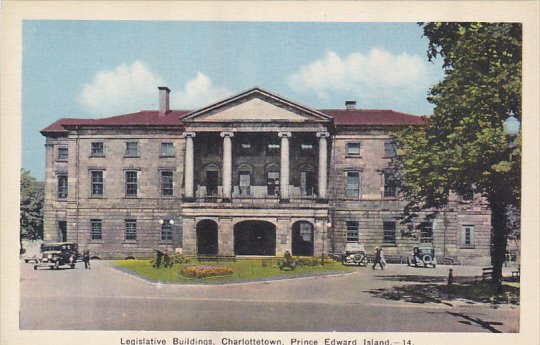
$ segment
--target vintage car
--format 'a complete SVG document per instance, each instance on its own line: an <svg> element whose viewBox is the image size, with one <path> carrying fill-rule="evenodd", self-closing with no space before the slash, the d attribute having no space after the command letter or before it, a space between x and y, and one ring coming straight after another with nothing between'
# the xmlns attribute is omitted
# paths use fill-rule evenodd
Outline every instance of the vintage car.
<svg viewBox="0 0 540 345"><path fill-rule="evenodd" d="M78 244L71 242L59 242L57 243L46 243L42 245L41 253L39 257L39 263L35 264L34 267L35 271L39 267L48 267L52 269L59 269L59 267L64 265L68 265L74 269L79 255L78 250Z"/></svg>
<svg viewBox="0 0 540 345"><path fill-rule="evenodd" d="M353 243L347 243L345 253L341 257L341 261L343 265L348 265L367 266L368 260L365 249L363 244Z"/></svg>
<svg viewBox="0 0 540 345"><path fill-rule="evenodd" d="M407 258L407 265L412 266L414 265L415 267L422 266L426 267L430 266L435 269L437 262L435 255L435 250L432 244L427 244L422 244L413 248L413 255Z"/></svg>

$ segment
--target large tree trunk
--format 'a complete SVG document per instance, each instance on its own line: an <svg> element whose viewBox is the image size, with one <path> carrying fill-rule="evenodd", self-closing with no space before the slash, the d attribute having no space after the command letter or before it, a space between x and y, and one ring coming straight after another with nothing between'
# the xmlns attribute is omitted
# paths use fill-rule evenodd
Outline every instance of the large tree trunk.
<svg viewBox="0 0 540 345"><path fill-rule="evenodd" d="M506 226L506 212L507 204L504 199L495 195L490 198L492 230L491 235L491 263L493 266L493 282L498 284L499 288L501 286L502 278L502 269L505 259L506 250L507 244L508 230Z"/></svg>

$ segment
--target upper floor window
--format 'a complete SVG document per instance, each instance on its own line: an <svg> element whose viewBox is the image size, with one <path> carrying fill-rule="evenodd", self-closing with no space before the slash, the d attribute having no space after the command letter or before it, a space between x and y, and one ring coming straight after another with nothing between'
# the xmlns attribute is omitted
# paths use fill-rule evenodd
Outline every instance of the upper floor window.
<svg viewBox="0 0 540 345"><path fill-rule="evenodd" d="M385 172L384 175L384 197L389 197L393 198L397 197L398 188L399 186L399 182L393 173L389 172Z"/></svg>
<svg viewBox="0 0 540 345"><path fill-rule="evenodd" d="M68 178L67 174L61 174L59 175L58 176L58 194L57 194L59 199L64 199L68 197Z"/></svg>
<svg viewBox="0 0 540 345"><path fill-rule="evenodd" d="M174 144L171 142L162 142L161 145L160 156L163 157L174 157L175 155L175 151Z"/></svg>
<svg viewBox="0 0 540 345"><path fill-rule="evenodd" d="M104 156L104 143L102 142L92 142L91 145L91 156L97 156L99 157Z"/></svg>
<svg viewBox="0 0 540 345"><path fill-rule="evenodd" d="M395 244L396 242L396 222L394 221L384 221L383 224L383 243L388 244Z"/></svg>
<svg viewBox="0 0 540 345"><path fill-rule="evenodd" d="M136 219L126 219L125 222L125 240L136 240L137 238L137 223Z"/></svg>
<svg viewBox="0 0 540 345"><path fill-rule="evenodd" d="M311 150L313 149L313 145L311 144L301 144L301 150L302 150L306 151Z"/></svg>
<svg viewBox="0 0 540 345"><path fill-rule="evenodd" d="M251 189L251 175L250 171L239 171L239 189L240 195L245 196L249 196L251 192L250 187Z"/></svg>
<svg viewBox="0 0 540 345"><path fill-rule="evenodd" d="M396 147L394 142L390 141L384 143L384 156L387 157L394 157L396 154Z"/></svg>
<svg viewBox="0 0 540 345"><path fill-rule="evenodd" d="M139 155L139 147L138 142L126 142L126 147L125 156L128 157L138 157Z"/></svg>
<svg viewBox="0 0 540 345"><path fill-rule="evenodd" d="M68 148L66 147L58 147L57 158L58 161L67 161L68 159Z"/></svg>
<svg viewBox="0 0 540 345"><path fill-rule="evenodd" d="M138 184L138 176L137 171L125 171L125 194L126 196L135 197L137 196Z"/></svg>
<svg viewBox="0 0 540 345"><path fill-rule="evenodd" d="M160 172L160 176L161 194L163 196L173 196L173 171L172 171L165 170Z"/></svg>
<svg viewBox="0 0 540 345"><path fill-rule="evenodd" d="M277 171L269 171L267 174L267 191L268 195L279 195L280 189L280 173Z"/></svg>
<svg viewBox="0 0 540 345"><path fill-rule="evenodd" d="M347 155L360 155L361 148L361 144L359 143L347 143Z"/></svg>
<svg viewBox="0 0 540 345"><path fill-rule="evenodd" d="M422 222L420 225L420 242L423 243L432 243L433 241L433 223L431 222Z"/></svg>
<svg viewBox="0 0 540 345"><path fill-rule="evenodd" d="M100 219L91 219L91 240L101 240L102 238L102 220Z"/></svg>
<svg viewBox="0 0 540 345"><path fill-rule="evenodd" d="M91 195L94 196L103 196L104 186L103 171L91 171Z"/></svg>
<svg viewBox="0 0 540 345"><path fill-rule="evenodd" d="M267 145L266 150L267 155L271 156L275 156L280 154L280 144L273 144L273 143Z"/></svg>
<svg viewBox="0 0 540 345"><path fill-rule="evenodd" d="M358 171L350 171L346 173L346 196L351 197L359 197L360 195L360 172Z"/></svg>
<svg viewBox="0 0 540 345"><path fill-rule="evenodd" d="M245 143L240 143L239 147L239 151L238 151L241 156L251 156L255 154L255 145L252 145L254 144L243 142Z"/></svg>
<svg viewBox="0 0 540 345"><path fill-rule="evenodd" d="M472 247L474 246L475 236L475 226L473 225L463 225L462 228L462 244L465 246Z"/></svg>
<svg viewBox="0 0 540 345"><path fill-rule="evenodd" d="M347 242L353 242L357 243L359 239L359 222L355 221L348 221L346 222L347 232Z"/></svg>

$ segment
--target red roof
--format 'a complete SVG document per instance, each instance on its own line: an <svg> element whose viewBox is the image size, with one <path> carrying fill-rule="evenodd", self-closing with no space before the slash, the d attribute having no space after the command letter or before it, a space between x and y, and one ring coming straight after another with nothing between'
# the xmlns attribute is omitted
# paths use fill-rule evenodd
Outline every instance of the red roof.
<svg viewBox="0 0 540 345"><path fill-rule="evenodd" d="M61 134L67 132L66 126L160 126L164 125L175 126L182 126L181 119L191 112L186 110L173 110L165 116L159 116L158 110L147 110L134 113L98 119L88 119L66 118L58 120L41 131L42 135L51 134ZM338 109L324 109L319 111L332 117L335 125L340 126L379 125L388 125L392 126L409 125L423 125L427 124L427 118L399 112L391 110L366 110L356 109L352 110Z"/></svg>
<svg viewBox="0 0 540 345"><path fill-rule="evenodd" d="M342 109L322 109L321 112L334 118L334 124L339 126L378 125L388 125L392 126L407 125L423 125L427 124L427 119L424 117L398 112L391 110L374 110L354 109L350 110Z"/></svg>
<svg viewBox="0 0 540 345"><path fill-rule="evenodd" d="M164 125L175 126L182 126L180 119L190 111L178 110L171 111L164 116L159 116L159 112L156 110L149 110L128 114L98 119L87 119L65 118L58 120L41 131L42 134L51 133L49 134L67 132L65 126L160 126Z"/></svg>

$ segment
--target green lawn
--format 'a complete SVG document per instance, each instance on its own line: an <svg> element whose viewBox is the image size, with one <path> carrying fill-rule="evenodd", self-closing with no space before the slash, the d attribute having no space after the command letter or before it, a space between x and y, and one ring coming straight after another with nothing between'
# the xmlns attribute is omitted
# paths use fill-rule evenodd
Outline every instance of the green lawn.
<svg viewBox="0 0 540 345"><path fill-rule="evenodd" d="M342 272L346 272L352 269L335 262L325 263L325 266L307 267L299 266L294 271L288 270L281 270L277 268L274 261L273 266L267 260L264 268L262 259L240 259L235 262L229 262L216 264L215 262L209 262L199 263L202 265L225 265L233 268L233 274L228 276L206 278L202 279L193 279L182 277L179 273L182 265L177 264L170 268L162 268L158 269L154 268L149 260L119 260L115 261L115 265L128 273L132 273L144 278L156 281L166 282L187 283L222 283L282 278L291 277L321 275ZM190 264L199 264L195 260Z"/></svg>

